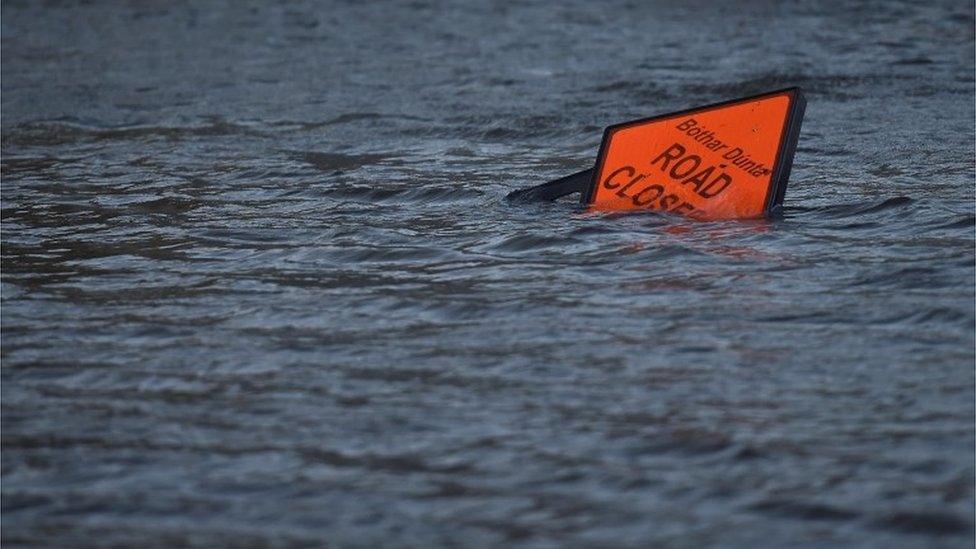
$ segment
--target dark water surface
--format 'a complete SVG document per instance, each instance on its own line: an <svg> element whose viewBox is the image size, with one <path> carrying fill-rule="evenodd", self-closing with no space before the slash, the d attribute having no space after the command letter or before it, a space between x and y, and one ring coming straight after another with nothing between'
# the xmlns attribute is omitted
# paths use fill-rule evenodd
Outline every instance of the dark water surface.
<svg viewBox="0 0 976 549"><path fill-rule="evenodd" d="M515 3L363 5L359 2L80 3L4 1L2 12L2 534L7 546L320 544L595 546L972 546L974 500L974 55L972 2L713 6L705 3ZM809 102L783 221L698 223L664 217L580 215L572 200L544 206L508 206L505 192L588 167L606 124L785 86L804 86Z"/></svg>

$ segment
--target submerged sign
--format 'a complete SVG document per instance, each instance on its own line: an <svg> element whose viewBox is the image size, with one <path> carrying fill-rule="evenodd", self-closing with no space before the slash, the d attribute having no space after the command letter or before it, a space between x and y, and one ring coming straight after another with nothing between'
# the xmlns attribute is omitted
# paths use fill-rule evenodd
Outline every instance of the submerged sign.
<svg viewBox="0 0 976 549"><path fill-rule="evenodd" d="M699 219L728 219L755 218L769 215L782 203L806 101L797 87L611 126L606 129L595 167L540 186L511 193L508 198L518 200L551 200L579 190L583 204L594 210L653 210L685 215Z"/></svg>

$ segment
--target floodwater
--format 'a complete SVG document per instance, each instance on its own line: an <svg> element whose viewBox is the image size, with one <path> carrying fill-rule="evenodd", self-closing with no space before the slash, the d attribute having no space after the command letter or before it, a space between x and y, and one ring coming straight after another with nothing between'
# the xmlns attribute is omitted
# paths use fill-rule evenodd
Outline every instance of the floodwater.
<svg viewBox="0 0 976 549"><path fill-rule="evenodd" d="M4 546L334 545L339 546L779 546L972 547L974 534L974 29L972 2L745 4L547 2L371 5L359 2L7 2L2 7L2 528ZM591 165L604 125L791 85L803 86L809 103L782 220L696 223L660 215L583 215L572 199L544 205L507 205L505 194Z"/></svg>

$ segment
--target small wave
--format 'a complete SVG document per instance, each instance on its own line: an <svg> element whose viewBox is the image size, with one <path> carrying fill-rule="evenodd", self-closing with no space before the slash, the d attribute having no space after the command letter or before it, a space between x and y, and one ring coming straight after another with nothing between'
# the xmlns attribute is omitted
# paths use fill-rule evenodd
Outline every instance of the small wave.
<svg viewBox="0 0 976 549"><path fill-rule="evenodd" d="M483 141L516 141L529 138L536 140L547 137L565 136L577 127L580 121L561 115L540 115L514 116L495 115L489 116L457 116L448 118L439 124L428 124L418 127L403 129L404 133L413 136L436 136L441 139L446 136Z"/></svg>
<svg viewBox="0 0 976 549"><path fill-rule="evenodd" d="M896 167L894 167L886 163L884 163L879 166L875 166L867 170L872 175L879 177L888 177L902 175L906 172Z"/></svg>
<svg viewBox="0 0 976 549"><path fill-rule="evenodd" d="M465 463L442 465L433 464L417 456L408 454L394 455L367 454L353 455L331 450L315 448L309 448L298 451L305 460L312 462L321 462L336 467L362 467L374 470L384 470L396 473L465 473L472 471L472 467Z"/></svg>
<svg viewBox="0 0 976 549"><path fill-rule="evenodd" d="M62 163L71 162L71 160L49 157L27 157L15 158L5 157L0 162L0 174L5 177L16 175L20 176L41 172Z"/></svg>
<svg viewBox="0 0 976 549"><path fill-rule="evenodd" d="M387 188L357 184L351 184L328 190L324 193L331 198L342 200L353 200L374 203L380 202L399 203L447 203L462 200L470 200L482 196L482 191L468 187L440 186L423 185L406 188Z"/></svg>
<svg viewBox="0 0 976 549"><path fill-rule="evenodd" d="M488 248L492 250L510 252L521 252L565 246L580 243L578 239L571 237L557 237L545 235L533 234L526 235L517 235L503 239Z"/></svg>
<svg viewBox="0 0 976 549"><path fill-rule="evenodd" d="M656 433L652 438L631 449L631 453L635 455L650 455L671 453L688 456L712 454L724 451L733 446L733 441L728 435L715 431L689 427L669 429Z"/></svg>
<svg viewBox="0 0 976 549"><path fill-rule="evenodd" d="M450 253L440 248L423 246L398 246L396 247L359 247L352 249L345 249L336 254L344 260L360 263L388 263L415 262L441 258Z"/></svg>
<svg viewBox="0 0 976 549"><path fill-rule="evenodd" d="M976 216L969 214L957 216L954 220L942 224L936 225L932 228L939 229L969 229L976 226Z"/></svg>
<svg viewBox="0 0 976 549"><path fill-rule="evenodd" d="M395 157L385 154L349 154L308 151L294 151L289 155L294 159L310 165L320 171L327 172L342 172L355 170L365 166L379 163Z"/></svg>
<svg viewBox="0 0 976 549"><path fill-rule="evenodd" d="M100 127L60 121L40 121L21 124L4 133L2 140L3 145L32 146L56 146L88 141L136 141L152 138L160 138L172 140L182 140L194 137L208 137L234 135L264 135L253 128L217 119L209 123L197 126L147 126L141 125L110 127Z"/></svg>
<svg viewBox="0 0 976 549"><path fill-rule="evenodd" d="M916 202L915 199L903 196L884 199L880 201L862 202L848 204L811 207L793 206L787 209L788 212L815 212L826 218L841 219L888 211L899 211L907 208Z"/></svg>
<svg viewBox="0 0 976 549"><path fill-rule="evenodd" d="M929 65L934 64L934 61L928 57L920 56L921 57L916 57L901 59L895 61L890 64L894 65L909 66L925 65Z"/></svg>
<svg viewBox="0 0 976 549"><path fill-rule="evenodd" d="M885 73L827 74L819 75L771 72L750 80L716 84L692 84L684 86L684 94L711 95L718 97L732 97L745 96L779 88L798 86L802 88L805 94L815 95L839 102L851 101L859 98L875 87L888 86L897 81L911 80L909 77Z"/></svg>
<svg viewBox="0 0 976 549"><path fill-rule="evenodd" d="M173 196L169 196L153 200L137 203L129 206L130 209L141 213L173 215L185 213L206 205L202 201L189 197Z"/></svg>
<svg viewBox="0 0 976 549"><path fill-rule="evenodd" d="M925 267L909 267L878 274L860 277L849 285L853 287L862 287L914 289L920 288L927 289L951 286L957 284L956 280L946 276L944 272L937 269Z"/></svg>
<svg viewBox="0 0 976 549"><path fill-rule="evenodd" d="M881 528L913 534L934 535L964 535L973 532L973 525L963 518L951 513L945 512L905 511L894 513L874 521L874 525Z"/></svg>
<svg viewBox="0 0 976 549"><path fill-rule="evenodd" d="M856 519L860 516L859 512L852 510L819 503L815 503L792 500L773 499L760 502L749 506L750 510L762 513L788 518L807 520L840 521Z"/></svg>

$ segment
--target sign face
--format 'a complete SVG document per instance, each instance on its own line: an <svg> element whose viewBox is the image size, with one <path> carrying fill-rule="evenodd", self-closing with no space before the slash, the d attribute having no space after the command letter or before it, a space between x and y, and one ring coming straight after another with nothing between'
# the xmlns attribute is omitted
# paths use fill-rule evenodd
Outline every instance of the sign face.
<svg viewBox="0 0 976 549"><path fill-rule="evenodd" d="M764 217L781 204L791 166L805 103L797 88L779 91L612 126L606 130L588 191L583 193L582 202L595 210L652 210L669 212L706 220Z"/></svg>

